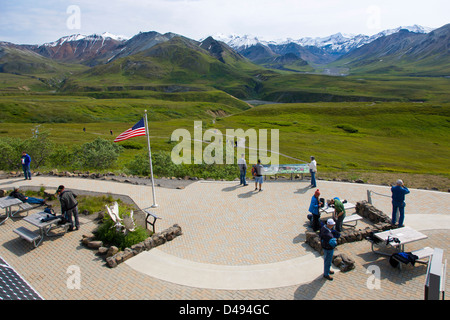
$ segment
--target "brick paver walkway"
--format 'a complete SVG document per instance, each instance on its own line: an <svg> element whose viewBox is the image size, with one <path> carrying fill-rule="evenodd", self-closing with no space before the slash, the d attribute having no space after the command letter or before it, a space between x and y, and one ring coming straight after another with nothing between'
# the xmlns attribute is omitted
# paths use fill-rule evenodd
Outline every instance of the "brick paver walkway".
<svg viewBox="0 0 450 320"><path fill-rule="evenodd" d="M135 270L125 263L114 269L109 269L101 258L80 244L81 235L92 231L96 225L92 222L82 224L81 231L69 233L64 236L45 240L41 246L35 249L27 242L17 237L13 230L21 226L31 227L21 219L9 220L0 227L0 255L12 266L46 299L284 299L423 299L426 266L406 267L401 272L390 267L387 259L373 254L367 241L347 244L338 247L338 251L349 254L356 262L356 269L347 273L338 273L331 283L318 276L305 282L276 288L252 290L214 290L182 285L158 279ZM196 182L182 190L157 188L156 193L159 206L156 213L164 219L157 222L157 232L177 223L182 227L183 235L157 249L175 257L193 262L229 266L248 266L281 262L300 257L313 252L304 242L307 209L314 190L307 188L308 182L270 182L263 185L264 192L254 192L252 183L247 187L238 187L236 182ZM408 225L408 216L424 217L431 222L446 217L434 227L424 227L423 232L430 238L406 247L409 251L424 246L437 247L445 250L445 259L449 257L449 216L450 195L446 193L411 189L411 194L407 195L407 203L405 224ZM36 177L31 181L8 179L0 180L0 187L6 189L13 185L43 186L56 188L60 183L68 188L128 195L142 208L152 206L151 187L114 182L74 178ZM389 195L389 187L319 181L318 187L326 200L335 196L354 202L367 199L367 189ZM79 266L81 274L81 289L68 289L69 266ZM378 267L381 275L379 289L369 289L367 282L371 275L367 271L370 266ZM373 201L376 207L389 215L391 199L375 195ZM363 222L358 227L364 227L367 222Z"/></svg>

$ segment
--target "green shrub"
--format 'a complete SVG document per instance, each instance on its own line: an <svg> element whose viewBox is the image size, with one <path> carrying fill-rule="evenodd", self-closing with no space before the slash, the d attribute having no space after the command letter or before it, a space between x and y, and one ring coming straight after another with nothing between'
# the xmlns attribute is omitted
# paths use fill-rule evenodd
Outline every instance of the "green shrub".
<svg viewBox="0 0 450 320"><path fill-rule="evenodd" d="M351 125L349 124L339 124L337 125L336 126L336 127L341 129L349 133L357 133L358 131L358 129L357 129Z"/></svg>
<svg viewBox="0 0 450 320"><path fill-rule="evenodd" d="M122 250L135 244L139 243L143 241L149 237L147 230L140 226L136 226L135 231L125 234L122 232L118 232L114 226L114 223L108 214L103 219L103 223L99 227L95 233L96 239L100 240L109 245L113 245L117 247ZM119 216L122 217L124 216L124 208L119 206Z"/></svg>
<svg viewBox="0 0 450 320"><path fill-rule="evenodd" d="M104 169L111 167L117 160L119 154L123 151L123 147L112 142L101 138L97 138L94 141L86 143L79 147L76 147L74 152L75 162L75 166L83 168Z"/></svg>
<svg viewBox="0 0 450 320"><path fill-rule="evenodd" d="M174 164L169 153L160 151L152 154L152 158L153 172L155 176L164 177L180 177L182 178L186 176L201 178L224 179L232 180L239 175L239 169L237 164L178 164ZM150 171L148 155L145 152L144 154L136 155L134 159L127 164L126 167L130 174L144 176L150 176Z"/></svg>
<svg viewBox="0 0 450 320"><path fill-rule="evenodd" d="M126 141L119 144L119 145L126 149L131 149L140 150L144 147L140 144L132 141Z"/></svg>

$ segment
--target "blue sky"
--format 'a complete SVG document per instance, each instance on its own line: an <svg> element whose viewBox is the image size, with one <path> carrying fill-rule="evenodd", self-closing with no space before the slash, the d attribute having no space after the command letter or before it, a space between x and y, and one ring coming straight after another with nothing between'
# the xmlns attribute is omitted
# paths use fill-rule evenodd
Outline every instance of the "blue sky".
<svg viewBox="0 0 450 320"><path fill-rule="evenodd" d="M449 23L450 1L446 0L409 1L401 0L315 0L166 0L97 0L61 1L51 0L30 1L26 0L0 0L0 41L7 41L19 44L40 44L57 40L63 36L74 34L88 34L108 32L130 37L141 31L174 32L197 40L209 35L222 34L254 35L266 40L290 38L297 39L308 36L314 37L331 35L337 32L372 35L382 30L415 24L435 28Z"/></svg>

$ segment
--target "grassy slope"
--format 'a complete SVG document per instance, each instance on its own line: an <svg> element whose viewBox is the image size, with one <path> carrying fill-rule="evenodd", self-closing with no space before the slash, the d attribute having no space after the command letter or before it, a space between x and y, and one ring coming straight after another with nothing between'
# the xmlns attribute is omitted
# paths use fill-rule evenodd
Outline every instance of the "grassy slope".
<svg viewBox="0 0 450 320"><path fill-rule="evenodd" d="M280 152L307 161L312 154L316 156L322 172L357 171L402 172L450 175L448 160L450 156L450 104L439 106L430 104L388 102L384 103L326 103L262 105L219 120L213 126L211 119L203 118L204 126L216 128L225 132L226 128L280 129ZM52 131L51 137L57 142L69 144L90 141L99 136L113 140L116 134L128 129L133 121L125 123L58 124L44 125ZM186 128L193 134L193 119L180 118L164 121L151 121L150 128L153 150L171 150L175 144L168 143L170 136L175 129ZM28 136L33 124L24 124L19 127L13 124L2 124L1 136ZM121 156L120 165L130 160L139 151L128 150ZM357 129L358 133L349 133L336 126L345 124ZM140 137L133 140L145 146L145 139ZM280 157L280 163L294 162L293 160ZM114 136L110 136L109 129L113 129ZM83 126L87 128L86 134L82 130Z"/></svg>
<svg viewBox="0 0 450 320"><path fill-rule="evenodd" d="M280 130L280 152L307 161L312 154L316 155L321 165L321 170L329 171L338 170L373 170L449 174L448 161L450 154L449 130L450 126L450 105L438 106L427 104L393 103L328 103L306 104L284 104L260 106L235 116L224 119L223 124L230 127L276 128ZM336 126L340 124L348 124L357 129L358 133L349 133Z"/></svg>

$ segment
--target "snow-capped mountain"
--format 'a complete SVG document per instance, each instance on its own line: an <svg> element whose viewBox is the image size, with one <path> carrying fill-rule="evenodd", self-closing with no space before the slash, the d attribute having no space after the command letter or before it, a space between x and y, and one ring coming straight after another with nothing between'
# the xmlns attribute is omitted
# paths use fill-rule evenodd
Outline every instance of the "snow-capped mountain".
<svg viewBox="0 0 450 320"><path fill-rule="evenodd" d="M105 33L99 34L86 35L76 34L63 37L53 42L43 44L34 48L33 51L50 58L68 62L77 61L89 61L109 52L116 49L119 46L128 40L128 38L123 36L119 36L106 32Z"/></svg>
<svg viewBox="0 0 450 320"><path fill-rule="evenodd" d="M324 37L306 37L298 39L293 39L289 38L285 39L267 41L252 35L245 35L241 36L237 35L226 35L220 34L213 36L216 40L224 42L239 52L257 44L269 46L274 50L273 46L284 46L291 43L297 44L304 47L314 47L323 49L331 54L344 54L354 49L358 48L375 40L381 37L396 33L403 29L416 33L427 33L432 31L434 29L416 25L411 26L401 26L397 28L385 30L371 36L360 34L346 34L338 33Z"/></svg>
<svg viewBox="0 0 450 320"><path fill-rule="evenodd" d="M77 34L66 36L61 38L56 41L48 43L43 44L42 46L53 47L64 44L66 42L74 42L83 40L88 41L103 41L107 40L124 41L128 40L129 38L124 36L116 35L112 34L108 32L103 32L105 33L99 34L85 35Z"/></svg>

